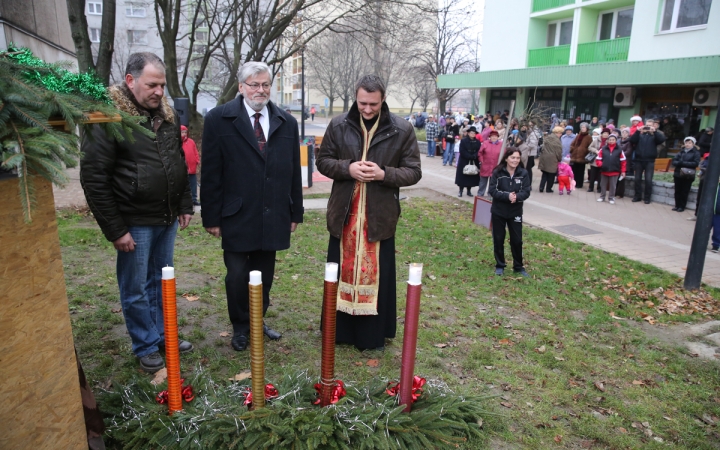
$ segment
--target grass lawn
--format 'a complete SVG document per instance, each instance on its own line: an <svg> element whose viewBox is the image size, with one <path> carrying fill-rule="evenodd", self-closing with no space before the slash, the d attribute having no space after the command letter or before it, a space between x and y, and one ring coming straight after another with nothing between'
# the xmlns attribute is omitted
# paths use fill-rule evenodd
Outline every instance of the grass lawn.
<svg viewBox="0 0 720 450"><path fill-rule="evenodd" d="M495 276L490 232L469 223L471 205L414 198L403 203L403 213L396 239L398 275L398 336L387 344L385 352L359 352L347 346L337 347L336 374L343 381L365 383L372 378L397 379L399 375L407 263L424 262L423 284L416 375L443 381L458 393L497 394L485 407L504 416L484 420L485 438L466 443L465 448L667 448L707 449L720 447L716 422L720 416L720 374L718 362L693 358L686 349L649 336L644 329L670 330L673 322L694 322L708 317L659 314L655 309L663 298L693 295L681 289L681 280L672 274L538 230L525 227L525 264L533 279ZM76 346L91 384L107 388L143 376L131 351L119 306L112 247L102 236L93 219L69 212L57 215ZM320 316L327 237L324 212L309 212L293 237L291 250L278 253L276 274L266 323L283 333L281 341L266 341L267 378L271 383L287 370L306 370L320 377ZM178 235L175 254L178 296L180 335L195 344L195 351L181 358L184 373L202 365L217 381L249 369L249 352L234 352L229 345L231 329L226 310L220 242L206 233L195 218L192 225ZM709 293L718 300L720 293L712 288Z"/></svg>

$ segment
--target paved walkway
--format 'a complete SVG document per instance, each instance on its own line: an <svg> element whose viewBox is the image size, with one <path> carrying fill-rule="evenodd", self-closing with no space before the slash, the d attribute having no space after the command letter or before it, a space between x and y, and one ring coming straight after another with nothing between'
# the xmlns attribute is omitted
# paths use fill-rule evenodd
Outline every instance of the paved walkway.
<svg viewBox="0 0 720 450"><path fill-rule="evenodd" d="M695 223L686 219L692 215L692 210L682 213L672 212L670 206L658 204L631 203L631 198L618 199L615 205L596 202L597 195L581 189L570 195L558 195L557 185L553 194L539 193L537 189L540 177L539 172L535 169L532 195L525 205L524 218L526 223L631 259L651 264L684 278ZM429 158L422 156L423 179L414 188L427 188L469 203L474 200L470 197L457 198L457 188L454 184L455 167L443 167L441 157ZM72 182L64 189L54 188L56 207L84 206L85 202L80 183L77 169L69 169L68 173ZM707 252L702 281L720 288L720 254ZM324 194L330 192L332 182L315 182L313 187L305 190L305 194ZM308 199L306 205L308 209L323 209L327 200Z"/></svg>

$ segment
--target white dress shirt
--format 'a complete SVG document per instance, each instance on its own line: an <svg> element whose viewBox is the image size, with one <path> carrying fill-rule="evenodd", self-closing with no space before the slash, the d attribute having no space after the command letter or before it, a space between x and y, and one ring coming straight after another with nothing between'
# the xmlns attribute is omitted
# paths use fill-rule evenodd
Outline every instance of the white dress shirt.
<svg viewBox="0 0 720 450"><path fill-rule="evenodd" d="M269 140L269 135L268 137L269 129L269 114L268 109L266 104L260 112L261 116L259 120L262 129L267 143ZM243 99L243 103L247 112L249 116L251 126L254 126L255 117L256 111L250 107Z"/></svg>

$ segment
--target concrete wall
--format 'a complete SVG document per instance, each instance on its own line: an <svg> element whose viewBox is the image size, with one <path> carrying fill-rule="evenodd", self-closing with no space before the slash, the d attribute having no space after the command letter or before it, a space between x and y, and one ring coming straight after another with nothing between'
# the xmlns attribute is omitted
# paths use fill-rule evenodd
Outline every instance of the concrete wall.
<svg viewBox="0 0 720 450"><path fill-rule="evenodd" d="M674 197L675 193L674 183L669 182L653 181L653 190L651 198L653 202L675 206L675 201ZM696 209L698 187L692 187L687 201L686 209L692 210ZM635 191L634 186L634 177L630 176L626 178L626 185L625 196L628 200L633 197Z"/></svg>
<svg viewBox="0 0 720 450"><path fill-rule="evenodd" d="M487 1L485 5L485 19L483 25L483 38L481 62L481 71L491 71L509 69L525 68L527 57L529 24L530 22L531 0L497 0L495 1ZM543 38L539 47L545 47ZM538 40L534 36L533 43Z"/></svg>
<svg viewBox="0 0 720 450"><path fill-rule="evenodd" d="M21 47L29 47L35 55L49 62L56 62L62 60L76 62L74 44L71 38L66 0L0 0L0 49L5 49L10 42Z"/></svg>
<svg viewBox="0 0 720 450"><path fill-rule="evenodd" d="M663 2L656 0L636 0L628 60L631 61L667 59L716 55L720 54L720 6L717 1L713 2L708 21L707 28L698 30L686 31L664 34L658 34L661 12Z"/></svg>

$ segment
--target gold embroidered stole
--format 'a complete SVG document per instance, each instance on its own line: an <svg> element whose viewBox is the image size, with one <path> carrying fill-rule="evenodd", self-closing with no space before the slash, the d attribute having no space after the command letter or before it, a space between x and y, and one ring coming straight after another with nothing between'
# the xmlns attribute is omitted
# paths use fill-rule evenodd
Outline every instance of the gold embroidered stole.
<svg viewBox="0 0 720 450"><path fill-rule="evenodd" d="M367 205L367 183L355 181L348 222L344 225L340 243L340 275L337 304L337 310L353 315L377 315L377 306L379 287L379 254L380 242L368 242ZM361 115L360 124L363 134L362 161L366 161L368 150L373 137L378 127L380 120L380 115L369 132L366 128Z"/></svg>

